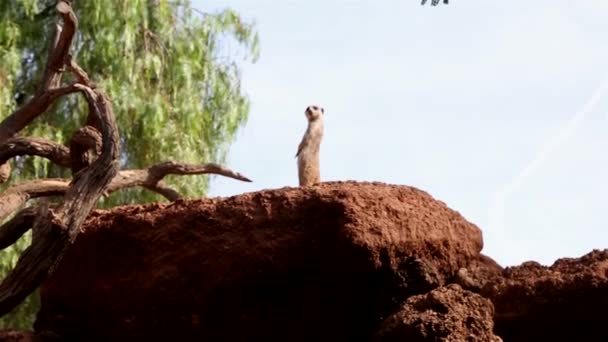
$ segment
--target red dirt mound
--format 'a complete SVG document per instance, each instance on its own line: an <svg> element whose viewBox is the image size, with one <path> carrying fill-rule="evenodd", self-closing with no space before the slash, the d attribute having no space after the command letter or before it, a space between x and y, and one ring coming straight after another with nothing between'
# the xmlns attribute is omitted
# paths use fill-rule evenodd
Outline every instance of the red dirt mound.
<svg viewBox="0 0 608 342"><path fill-rule="evenodd" d="M506 341L608 341L608 330L605 325L608 320L608 250L596 251L576 259L568 258L557 260L552 267L542 266L535 262L528 262L518 266L505 269L502 280L491 279L480 293L493 301L496 309L495 326L496 333Z"/></svg>
<svg viewBox="0 0 608 342"><path fill-rule="evenodd" d="M369 340L385 318L394 313L409 296L424 293L449 282L459 270L478 258L482 245L481 231L457 213L424 192L410 187L371 183L333 182L305 188L288 188L250 193L232 197L118 208L93 214L55 273L45 284L41 293L42 307L35 325L36 331L53 331L68 341L116 341L129 340L290 341Z"/></svg>
<svg viewBox="0 0 608 342"><path fill-rule="evenodd" d="M42 307L35 325L38 340L93 341L156 340L181 341L406 341L577 341L608 341L606 325L608 301L608 251L594 251L578 259L560 259L550 268L531 262L504 269L490 258L479 253L482 246L481 230L429 195L415 188L377 183L333 182L313 187L270 190L232 197L126 207L92 213L82 233L41 292Z"/></svg>
<svg viewBox="0 0 608 342"><path fill-rule="evenodd" d="M27 342L32 341L32 336L31 332L20 331L8 330L0 330L0 341L5 342Z"/></svg>
<svg viewBox="0 0 608 342"><path fill-rule="evenodd" d="M444 287L440 287L426 294L413 296L406 301L400 310L385 321L376 336L375 342L396 342L405 341L412 342L435 341L498 342L502 340L493 334L493 320L494 308L490 300L472 292L462 289L458 284L451 284Z"/></svg>

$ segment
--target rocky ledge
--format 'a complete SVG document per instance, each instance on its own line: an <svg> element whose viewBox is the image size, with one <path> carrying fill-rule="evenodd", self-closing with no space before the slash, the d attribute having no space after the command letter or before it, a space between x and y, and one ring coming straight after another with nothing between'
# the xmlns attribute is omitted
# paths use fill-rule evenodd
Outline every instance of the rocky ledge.
<svg viewBox="0 0 608 342"><path fill-rule="evenodd" d="M378 183L332 182L312 187L275 189L231 197L123 207L92 213L76 241L52 277L46 281L41 292L42 306L34 327L35 335L66 341L171 340L180 341L512 341L608 341L608 329L603 329L608 293L608 251L595 251L579 259L561 259L549 268L532 262L504 269L480 252L483 246L481 230L441 202L416 188Z"/></svg>

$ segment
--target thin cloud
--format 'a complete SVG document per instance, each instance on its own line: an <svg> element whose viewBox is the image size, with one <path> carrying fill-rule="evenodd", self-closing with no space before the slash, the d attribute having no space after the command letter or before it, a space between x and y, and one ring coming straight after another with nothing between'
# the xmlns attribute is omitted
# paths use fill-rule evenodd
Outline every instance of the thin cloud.
<svg viewBox="0 0 608 342"><path fill-rule="evenodd" d="M504 217L506 202L522 185L547 159L550 155L570 138L579 126L582 121L593 111L606 94L608 90L608 74L604 80L585 104L556 134L548 139L534 159L515 177L505 186L499 190L495 192L489 210L489 230L495 233L502 233L504 226Z"/></svg>

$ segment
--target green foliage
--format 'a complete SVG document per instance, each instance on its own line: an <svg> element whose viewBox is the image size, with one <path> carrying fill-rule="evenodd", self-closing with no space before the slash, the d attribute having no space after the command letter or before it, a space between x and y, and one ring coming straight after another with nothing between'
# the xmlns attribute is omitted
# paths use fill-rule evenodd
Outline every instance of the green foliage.
<svg viewBox="0 0 608 342"><path fill-rule="evenodd" d="M71 53L90 78L110 96L119 126L122 146L121 168L143 168L164 160L177 160L192 163L223 162L237 131L247 120L249 102L241 87L238 60L255 62L258 57L258 36L252 23L244 22L238 14L229 9L213 14L201 13L192 9L188 0L101 0L93 1L75 0L73 4L79 23L78 32ZM6 117L23 101L34 93L43 72L49 39L53 34L56 20L55 0L14 0L0 2L0 119ZM25 130L23 134L45 137L66 144L74 131L83 124L87 114L87 104L78 94L63 98ZM69 171L55 166L42 159L25 157L14 160L11 184L24 179L47 177L69 177ZM185 196L196 197L205 195L208 185L208 176L167 177L166 182ZM100 205L105 207L119 204L162 200L161 196L142 190L135 189L119 192L102 201ZM17 245L0 253L0 276L4 276L28 241L25 237ZM30 298L16 319L4 317L0 322L0 326L26 326L38 301Z"/></svg>
<svg viewBox="0 0 608 342"><path fill-rule="evenodd" d="M78 62L111 98L121 132L123 152L121 158L123 168L141 168L169 159L195 163L224 161L227 150L237 131L246 121L250 103L241 90L239 68L234 57L240 49L242 58L254 61L258 58L258 37L252 24L246 23L232 9L213 14L201 14L190 8L189 1L137 0L101 0L97 1L75 1L75 8L79 23L79 30L72 52ZM32 95L43 70L48 39L52 34L55 19L54 0L19 0L0 4L0 83L0 117L6 117L15 107L14 94ZM27 133L66 143L73 131L82 124L86 115L86 104L81 96L75 95L60 101L48 112L27 129ZM54 176L69 177L68 171L49 165L45 161L29 158L18 161L19 170L14 179ZM173 177L167 181L186 196L202 196L207 190L207 176ZM138 190L115 194L105 205L160 200L155 194L141 194Z"/></svg>

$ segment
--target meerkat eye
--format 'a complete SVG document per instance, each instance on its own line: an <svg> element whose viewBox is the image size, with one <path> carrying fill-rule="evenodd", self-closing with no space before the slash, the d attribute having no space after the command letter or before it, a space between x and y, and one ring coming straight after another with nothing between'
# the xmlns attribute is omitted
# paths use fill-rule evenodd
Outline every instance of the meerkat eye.
<svg viewBox="0 0 608 342"><path fill-rule="evenodd" d="M316 106L312 106L312 109L316 111L317 109L318 111L318 107Z"/></svg>

